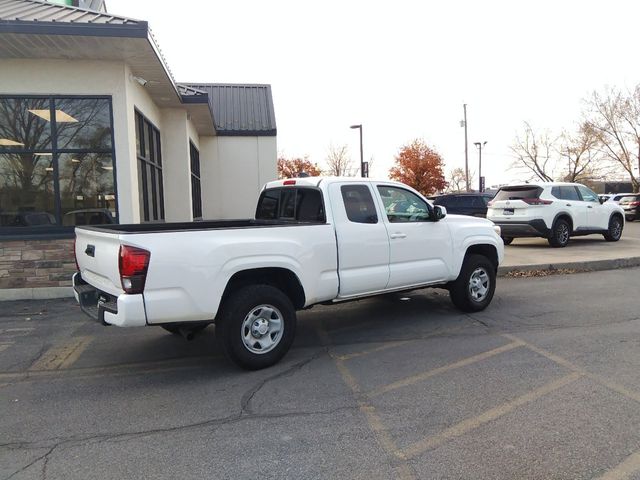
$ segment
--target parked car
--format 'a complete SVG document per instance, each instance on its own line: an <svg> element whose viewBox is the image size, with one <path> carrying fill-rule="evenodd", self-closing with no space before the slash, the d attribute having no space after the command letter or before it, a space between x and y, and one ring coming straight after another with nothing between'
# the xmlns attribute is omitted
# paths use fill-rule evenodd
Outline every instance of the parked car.
<svg viewBox="0 0 640 480"><path fill-rule="evenodd" d="M480 217L486 217L487 211L487 204L494 196L490 194L480 193L457 193L441 195L432 202L436 205L441 205L446 207L448 213Z"/></svg>
<svg viewBox="0 0 640 480"><path fill-rule="evenodd" d="M90 225L115 224L115 218L109 210L105 209L94 208L92 209L84 209L71 211L64 214L63 219L63 225L68 226Z"/></svg>
<svg viewBox="0 0 640 480"><path fill-rule="evenodd" d="M6 212L0 211L0 226L7 227L45 227L55 225L56 221L54 216L50 213L42 211L12 212Z"/></svg>
<svg viewBox="0 0 640 480"><path fill-rule="evenodd" d="M620 207L622 207L624 211L626 220L628 221L632 221L640 219L640 194L632 194L634 195L629 195L622 198L619 203Z"/></svg>
<svg viewBox="0 0 640 480"><path fill-rule="evenodd" d="M571 236L594 234L602 234L607 241L619 241L624 227L624 210L613 202L601 202L593 191L583 185L575 183L541 182L540 183L503 186L489 204L487 218L501 227L502 235L505 244L510 244L515 237L546 237L552 247L563 247L567 245Z"/></svg>
<svg viewBox="0 0 640 480"><path fill-rule="evenodd" d="M185 334L215 321L216 335L228 357L243 368L256 369L274 365L288 350L294 338L297 310L320 304L331 304L386 293L426 287L448 288L452 302L462 311L479 311L489 306L495 290L497 269L505 250L497 227L485 219L447 215L444 206L432 206L416 191L398 182L314 177L269 182L259 197L255 219L180 223L93 226L76 227L75 255L80 271L73 276L74 293L84 312L102 323L124 327L156 325Z"/></svg>
<svg viewBox="0 0 640 480"><path fill-rule="evenodd" d="M619 204L621 200L622 199L627 196L631 196L636 195L633 193L620 193L616 194L610 194L610 198L606 201L610 201Z"/></svg>

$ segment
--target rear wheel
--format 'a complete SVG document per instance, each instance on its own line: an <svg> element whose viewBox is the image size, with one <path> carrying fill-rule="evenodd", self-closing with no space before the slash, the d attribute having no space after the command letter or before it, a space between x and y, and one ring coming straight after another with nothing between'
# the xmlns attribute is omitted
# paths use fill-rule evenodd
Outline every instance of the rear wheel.
<svg viewBox="0 0 640 480"><path fill-rule="evenodd" d="M232 294L224 303L216 324L216 336L226 356L240 367L250 370L262 369L275 364L287 353L293 341L296 327L296 312L291 300L280 290L269 285L254 285L244 287Z"/></svg>
<svg viewBox="0 0 640 480"><path fill-rule="evenodd" d="M510 245L513 241L513 237L502 237L502 238L504 245Z"/></svg>
<svg viewBox="0 0 640 480"><path fill-rule="evenodd" d="M465 312L474 312L484 310L490 303L494 295L496 283L496 276L495 265L485 256L474 254L466 257L460 273L458 277L449 287L450 297L454 305L459 309Z"/></svg>
<svg viewBox="0 0 640 480"><path fill-rule="evenodd" d="M621 238L623 227L623 223L621 217L617 215L612 216L609 222L608 231L603 235L606 241L613 242L617 241Z"/></svg>
<svg viewBox="0 0 640 480"><path fill-rule="evenodd" d="M558 248L565 247L568 243L570 238L571 230L569 223L563 219L558 219L555 223L552 229L551 235L548 239L549 244L553 247Z"/></svg>

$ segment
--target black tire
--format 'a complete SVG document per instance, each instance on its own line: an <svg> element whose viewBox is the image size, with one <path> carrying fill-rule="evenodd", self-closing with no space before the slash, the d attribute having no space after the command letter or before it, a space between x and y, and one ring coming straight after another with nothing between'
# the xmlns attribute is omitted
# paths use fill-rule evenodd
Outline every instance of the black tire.
<svg viewBox="0 0 640 480"><path fill-rule="evenodd" d="M610 219L607 233L603 234L606 241L610 242L614 242L618 241L621 237L623 228L623 223L622 218L618 215L613 215Z"/></svg>
<svg viewBox="0 0 640 480"><path fill-rule="evenodd" d="M509 245L513 242L514 238L512 237L502 237L502 238L504 245Z"/></svg>
<svg viewBox="0 0 640 480"><path fill-rule="evenodd" d="M294 339L296 327L296 311L291 301L281 290L269 285L254 285L244 287L233 293L224 301L216 323L216 337L226 356L233 362L242 368L249 370L257 370L274 365L288 352ZM256 322L266 324L266 331L262 332L255 330L256 336L252 327ZM262 348L261 340L274 343L264 352L258 352ZM269 329L279 321L281 328L280 333L272 333ZM246 340L251 346L246 345Z"/></svg>
<svg viewBox="0 0 640 480"><path fill-rule="evenodd" d="M571 232L571 228L569 224L566 220L562 219L557 219L552 229L550 237L547 239L550 245L555 248L560 248L565 247L568 243L570 238Z"/></svg>
<svg viewBox="0 0 640 480"><path fill-rule="evenodd" d="M454 305L459 309L465 312L475 312L483 310L489 305L494 295L496 283L496 270L495 265L486 257L481 255L473 254L466 257L459 275L455 281L451 283L449 287L450 297ZM474 289L473 282L482 279L481 283L487 289L480 299L477 295L479 291ZM486 284L483 282L486 278Z"/></svg>
<svg viewBox="0 0 640 480"><path fill-rule="evenodd" d="M181 335L180 329L186 330L190 334L194 335L200 332L206 328L209 324L199 324L194 326L174 324L170 324L168 325L160 325L163 329L175 335Z"/></svg>

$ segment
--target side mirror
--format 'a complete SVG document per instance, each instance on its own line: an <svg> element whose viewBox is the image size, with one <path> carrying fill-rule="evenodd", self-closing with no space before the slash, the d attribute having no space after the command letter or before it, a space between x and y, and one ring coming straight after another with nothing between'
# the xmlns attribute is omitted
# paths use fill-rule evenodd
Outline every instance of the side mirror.
<svg viewBox="0 0 640 480"><path fill-rule="evenodd" d="M599 200L600 204L604 204L606 200L605 198L601 197L599 197Z"/></svg>
<svg viewBox="0 0 640 480"><path fill-rule="evenodd" d="M444 206L440 205L435 205L434 208L434 217L435 221L438 221L446 217L447 213L446 209Z"/></svg>

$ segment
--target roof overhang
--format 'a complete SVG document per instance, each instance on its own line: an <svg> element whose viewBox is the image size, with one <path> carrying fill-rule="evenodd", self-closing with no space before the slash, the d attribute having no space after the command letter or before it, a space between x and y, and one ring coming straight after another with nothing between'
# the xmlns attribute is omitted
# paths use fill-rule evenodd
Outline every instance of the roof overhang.
<svg viewBox="0 0 640 480"><path fill-rule="evenodd" d="M10 58L121 61L129 65L133 76L144 78L147 82L144 87L159 108L186 108L200 135L215 135L213 116L206 94L194 96L181 94L148 27L147 22L138 22L134 24L110 24L0 20L0 58Z"/></svg>

